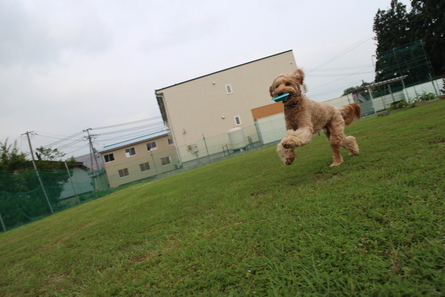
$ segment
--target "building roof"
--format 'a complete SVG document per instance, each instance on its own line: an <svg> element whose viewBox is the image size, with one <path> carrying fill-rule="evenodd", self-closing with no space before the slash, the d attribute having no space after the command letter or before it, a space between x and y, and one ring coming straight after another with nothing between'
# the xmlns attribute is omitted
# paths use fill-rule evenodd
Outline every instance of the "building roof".
<svg viewBox="0 0 445 297"><path fill-rule="evenodd" d="M164 129L159 131L145 135L120 142L114 144L106 145L99 153L103 153L111 151L127 146L143 142L164 136L169 134L169 130L168 129Z"/></svg>
<svg viewBox="0 0 445 297"><path fill-rule="evenodd" d="M157 89L155 90L155 94L156 93L165 89L179 85L198 79L218 73L231 69L242 66L262 60L266 59L292 51L293 50L289 50L282 52L272 55L258 59L248 62L238 65L221 70L211 73L201 76L191 79L172 85L163 88Z"/></svg>

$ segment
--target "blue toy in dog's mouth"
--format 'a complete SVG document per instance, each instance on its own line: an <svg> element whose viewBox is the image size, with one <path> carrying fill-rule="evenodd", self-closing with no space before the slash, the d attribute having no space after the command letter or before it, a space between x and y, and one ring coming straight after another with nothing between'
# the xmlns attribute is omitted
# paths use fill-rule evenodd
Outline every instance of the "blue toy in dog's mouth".
<svg viewBox="0 0 445 297"><path fill-rule="evenodd" d="M288 99L287 98L289 95L289 93L285 93L285 94L275 97L272 98L273 101L278 102L284 101Z"/></svg>

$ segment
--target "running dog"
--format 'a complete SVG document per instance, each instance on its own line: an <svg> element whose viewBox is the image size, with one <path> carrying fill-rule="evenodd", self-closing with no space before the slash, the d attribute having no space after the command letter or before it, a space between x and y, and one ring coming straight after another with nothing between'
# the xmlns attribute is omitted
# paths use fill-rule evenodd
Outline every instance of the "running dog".
<svg viewBox="0 0 445 297"><path fill-rule="evenodd" d="M355 155L359 153L359 149L354 136L346 136L344 132L345 125L351 124L354 119L360 119L361 115L361 109L359 105L355 103L350 104L339 107L335 107L328 103L312 101L305 96L303 87L304 73L300 68L292 73L282 74L275 78L270 88L270 94L273 98L287 93L289 94L283 102L286 127L286 135L278 145L277 151L284 164L291 165L295 158L294 149L307 144L311 142L313 133L322 129L328 140L332 149L333 163L329 166L333 167L338 166L344 162L340 152L341 147L345 148L349 153L349 155Z"/></svg>

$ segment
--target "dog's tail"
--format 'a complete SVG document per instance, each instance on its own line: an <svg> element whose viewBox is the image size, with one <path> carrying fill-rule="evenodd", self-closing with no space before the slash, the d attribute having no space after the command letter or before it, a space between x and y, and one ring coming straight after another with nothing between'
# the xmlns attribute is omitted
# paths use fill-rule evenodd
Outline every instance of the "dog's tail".
<svg viewBox="0 0 445 297"><path fill-rule="evenodd" d="M359 105L355 103L353 103L351 104L345 105L338 108L340 111L342 115L346 125L348 125L352 123L354 119L354 118L359 119L361 118L361 109Z"/></svg>

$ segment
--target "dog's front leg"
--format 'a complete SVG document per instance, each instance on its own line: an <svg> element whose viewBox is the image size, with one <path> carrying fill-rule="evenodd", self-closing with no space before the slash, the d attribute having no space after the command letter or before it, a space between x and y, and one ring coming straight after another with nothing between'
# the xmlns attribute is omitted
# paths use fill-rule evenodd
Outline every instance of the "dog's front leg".
<svg viewBox="0 0 445 297"><path fill-rule="evenodd" d="M279 143L277 147L277 151L282 161L285 165L290 165L294 162L295 156L294 150L292 149L286 149Z"/></svg>
<svg viewBox="0 0 445 297"><path fill-rule="evenodd" d="M312 139L313 131L312 127L303 127L296 130L294 130L290 129L286 131L286 135L285 137L281 142L281 144L284 148L289 149L294 149L295 147L299 147L304 145L310 143Z"/></svg>

